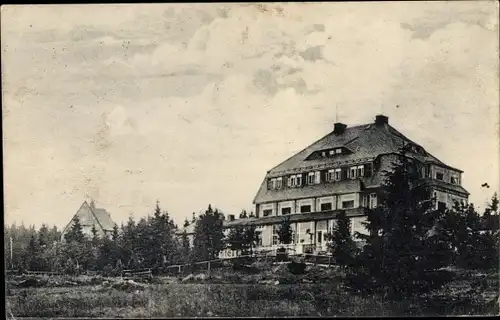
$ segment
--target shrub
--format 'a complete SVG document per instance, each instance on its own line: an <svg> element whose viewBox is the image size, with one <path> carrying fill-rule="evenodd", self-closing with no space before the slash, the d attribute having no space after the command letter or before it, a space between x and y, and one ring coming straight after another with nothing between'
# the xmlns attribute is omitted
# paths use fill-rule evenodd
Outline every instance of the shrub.
<svg viewBox="0 0 500 320"><path fill-rule="evenodd" d="M287 266L289 271L293 274L304 274L306 269L306 264L302 262L295 262L293 261L287 264Z"/></svg>

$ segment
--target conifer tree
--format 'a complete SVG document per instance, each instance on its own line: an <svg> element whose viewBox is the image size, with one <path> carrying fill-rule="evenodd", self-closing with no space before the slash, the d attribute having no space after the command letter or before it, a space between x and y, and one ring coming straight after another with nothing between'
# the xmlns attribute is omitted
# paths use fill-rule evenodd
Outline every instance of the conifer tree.
<svg viewBox="0 0 500 320"><path fill-rule="evenodd" d="M210 204L208 208L200 218L196 220L194 242L194 257L197 261L210 260L217 258L219 253L224 247L223 218L223 214L216 210L214 211Z"/></svg>
<svg viewBox="0 0 500 320"><path fill-rule="evenodd" d="M432 254L435 243L439 243L432 232L440 218L440 214L433 209L433 203L430 199L430 190L420 182L416 168L416 164L406 156L406 149L403 148L392 165L391 170L384 171L385 177L380 196L380 203L378 207L368 214L368 220L365 225L370 235L356 234L366 243L359 260L363 269L367 271L370 278L375 280L388 293L395 297L415 294L430 287L432 273L441 266L432 263Z"/></svg>
<svg viewBox="0 0 500 320"><path fill-rule="evenodd" d="M292 240L293 231L291 227L290 216L285 216L287 217L284 217L279 226L277 231L278 237L279 242L283 244L289 244L293 241Z"/></svg>
<svg viewBox="0 0 500 320"><path fill-rule="evenodd" d="M346 215L345 211L341 211L338 216L337 223L334 228L332 236L333 244L332 242L333 256L337 264L344 267L352 264L356 253L356 246L350 232L351 226L350 219Z"/></svg>
<svg viewBox="0 0 500 320"><path fill-rule="evenodd" d="M181 250L182 262L184 263L188 263L190 259L191 251L191 245L186 231L185 230L182 234L181 243Z"/></svg>

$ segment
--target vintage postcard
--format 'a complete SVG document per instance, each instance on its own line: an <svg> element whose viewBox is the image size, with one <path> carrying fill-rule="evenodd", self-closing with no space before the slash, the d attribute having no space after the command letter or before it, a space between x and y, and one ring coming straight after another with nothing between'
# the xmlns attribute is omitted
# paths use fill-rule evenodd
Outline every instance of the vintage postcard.
<svg viewBox="0 0 500 320"><path fill-rule="evenodd" d="M73 318L306 317L499 315L499 144L499 1L343 2L317 3L220 3L9 5L1 7L2 119L3 126L5 298L7 318Z"/></svg>

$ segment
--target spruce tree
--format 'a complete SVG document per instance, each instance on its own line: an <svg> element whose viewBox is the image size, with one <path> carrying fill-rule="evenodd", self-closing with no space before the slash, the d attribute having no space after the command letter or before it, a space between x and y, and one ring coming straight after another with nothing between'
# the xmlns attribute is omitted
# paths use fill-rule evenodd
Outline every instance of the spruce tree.
<svg viewBox="0 0 500 320"><path fill-rule="evenodd" d="M333 230L332 238L333 242L332 245L333 252L332 253L335 260L338 265L343 267L347 266L352 265L356 252L356 246L352 238L350 230L351 228L351 224L350 220L346 215L345 211L341 211L337 218L337 223Z"/></svg>
<svg viewBox="0 0 500 320"><path fill-rule="evenodd" d="M244 228L240 226L237 226L230 229L226 239L226 243L228 248L239 253L242 253L244 249Z"/></svg>
<svg viewBox="0 0 500 320"><path fill-rule="evenodd" d="M287 216L282 219L277 231L278 237L279 242L283 244L289 244L293 241L292 240L293 231L291 227L290 217L288 216Z"/></svg>
<svg viewBox="0 0 500 320"><path fill-rule="evenodd" d="M196 220L194 240L194 256L197 261L210 260L217 258L219 253L224 247L223 218L223 214L216 210L214 211L210 204L208 208L200 218Z"/></svg>
<svg viewBox="0 0 500 320"><path fill-rule="evenodd" d="M185 231L182 233L181 244L182 249L181 247L182 262L184 263L188 263L190 259L191 249L191 245L186 231Z"/></svg>
<svg viewBox="0 0 500 320"><path fill-rule="evenodd" d="M374 280L392 296L397 297L416 294L427 289L432 281L433 272L441 266L431 263L434 243L439 243L432 232L441 217L433 208L433 203L430 199L430 190L419 179L415 162L407 157L406 149L403 148L392 165L392 169L384 171L385 179L381 189L379 206L368 214L368 220L365 225L370 235L356 234L366 243L360 256L360 264L368 273L369 278Z"/></svg>

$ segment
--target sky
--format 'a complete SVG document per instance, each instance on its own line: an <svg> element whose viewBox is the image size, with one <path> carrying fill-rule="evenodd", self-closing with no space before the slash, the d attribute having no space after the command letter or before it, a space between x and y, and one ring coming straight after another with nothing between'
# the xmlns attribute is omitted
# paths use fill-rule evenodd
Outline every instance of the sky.
<svg viewBox="0 0 500 320"><path fill-rule="evenodd" d="M136 219L151 214L157 200L179 225L194 212L205 210L210 203L227 214L238 214L243 209L252 210L252 201L267 171L287 158L330 132L337 120L349 126L372 122L377 113L388 115L390 124L445 163L464 170L463 185L471 193L470 200L481 207L499 188L499 45L498 2L490 1L432 2L388 2L225 4L170 4L1 6L2 100L5 222L39 226L43 223L64 227L85 199L94 199L97 206L106 208L118 224L132 216ZM486 182L490 185L489 189L480 186Z"/></svg>

